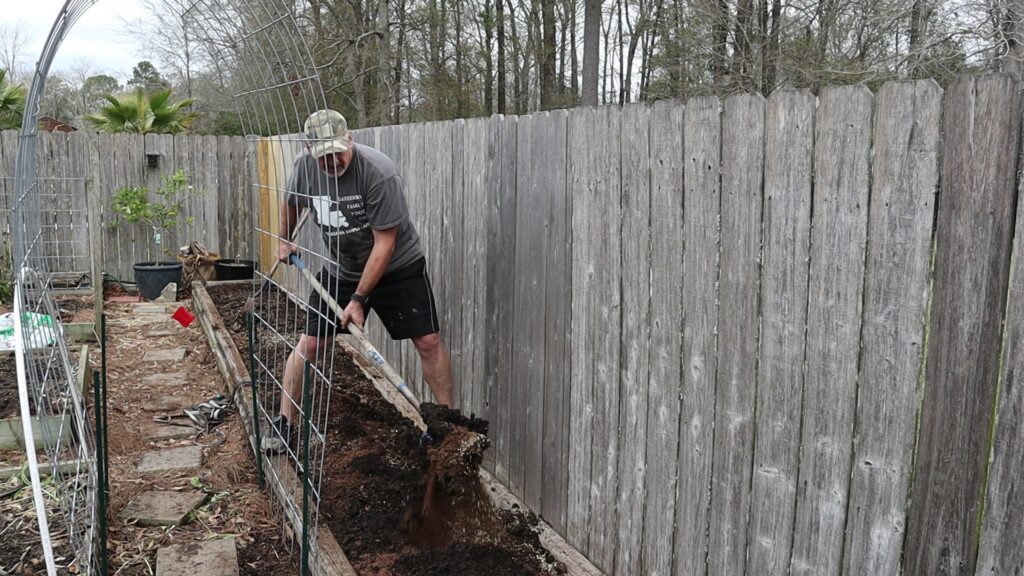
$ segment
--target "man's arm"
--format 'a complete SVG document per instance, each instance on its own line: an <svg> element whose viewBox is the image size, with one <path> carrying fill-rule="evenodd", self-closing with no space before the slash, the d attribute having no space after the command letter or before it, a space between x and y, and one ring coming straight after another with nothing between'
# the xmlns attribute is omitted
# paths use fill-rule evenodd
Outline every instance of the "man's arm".
<svg viewBox="0 0 1024 576"><path fill-rule="evenodd" d="M358 294L366 296L372 292L387 268L395 249L398 231L398 226L382 230L372 229L374 243L356 290ZM362 304L351 300L346 306L341 321L341 326L346 327L349 321L355 322L357 326L363 327L365 319L365 310Z"/></svg>
<svg viewBox="0 0 1024 576"><path fill-rule="evenodd" d="M297 220L298 210L297 206L286 201L281 204L280 215L280 224L278 250L278 259L287 264L291 254L297 252L297 247L290 240L292 232Z"/></svg>

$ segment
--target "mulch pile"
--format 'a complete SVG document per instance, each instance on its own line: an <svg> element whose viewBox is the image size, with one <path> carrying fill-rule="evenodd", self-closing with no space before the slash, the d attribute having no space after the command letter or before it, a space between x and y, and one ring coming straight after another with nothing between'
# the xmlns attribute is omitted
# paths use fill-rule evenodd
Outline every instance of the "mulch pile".
<svg viewBox="0 0 1024 576"><path fill-rule="evenodd" d="M539 520L534 514L521 510L500 510L492 504L477 476L486 443L487 422L442 407L426 404L422 408L434 442L428 446L421 445L422 432L383 397L343 348L337 345L332 356L321 359L325 367L332 365L328 430L323 462L320 505L321 523L328 526L359 574L405 576L434 574L506 576L560 574L566 571L541 545L536 530ZM243 357L249 357L244 305L252 290L250 285L223 285L210 287L210 292ZM257 331L257 354L286 355L288 344L272 335L277 332L295 340L305 323L301 315L285 314L272 330ZM284 298L281 294L269 291L260 298ZM277 306L260 302L256 308L278 310Z"/></svg>

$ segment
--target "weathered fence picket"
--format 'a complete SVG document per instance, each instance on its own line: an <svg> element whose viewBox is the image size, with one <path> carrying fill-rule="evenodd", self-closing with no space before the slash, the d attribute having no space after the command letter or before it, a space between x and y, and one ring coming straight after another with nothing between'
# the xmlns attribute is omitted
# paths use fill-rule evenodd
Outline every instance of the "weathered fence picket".
<svg viewBox="0 0 1024 576"><path fill-rule="evenodd" d="M914 439L915 415L918 409L919 379L925 335L935 198L938 182L938 154L942 91L934 82L887 83L876 97L872 186L869 214L861 356L852 472L849 498L843 573L850 576L862 574L898 575L906 523L906 501Z"/></svg>
<svg viewBox="0 0 1024 576"><path fill-rule="evenodd" d="M650 119L651 163L651 215L658 214L664 224L659 233L651 235L651 284L649 366L647 430L646 441L647 466L645 480L646 495L641 553L642 573L654 576L669 576L672 572L677 497L681 399L680 395L682 340L682 282L683 254L682 250L683 192L683 124L684 108L679 102L659 102L653 105ZM570 478L570 487L577 482L575 477Z"/></svg>
<svg viewBox="0 0 1024 576"><path fill-rule="evenodd" d="M760 95L737 95L724 102L722 137L722 183L720 285L719 339L716 374L717 399L714 430L714 458L712 475L708 564L708 575L728 576L744 571L747 546L747 527L751 498L750 489L754 434L754 410L756 398L760 269L763 169L765 135L764 100Z"/></svg>
<svg viewBox="0 0 1024 576"><path fill-rule="evenodd" d="M778 91L767 100L765 127L766 132L761 301L761 329L757 379L757 408L752 487L752 502L748 542L748 573L788 574L798 473L799 428L803 387L802 371L806 318L812 172L814 97L809 92Z"/></svg>
<svg viewBox="0 0 1024 576"><path fill-rule="evenodd" d="M1021 113L1019 87L1006 75L958 78L946 92L942 153L941 184L938 205L932 307L928 340L926 377L909 518L905 570L909 574L960 574L971 571L975 563L977 542L976 532L989 454L990 425L994 406L1001 346L1001 322L1005 309L1019 148Z"/></svg>

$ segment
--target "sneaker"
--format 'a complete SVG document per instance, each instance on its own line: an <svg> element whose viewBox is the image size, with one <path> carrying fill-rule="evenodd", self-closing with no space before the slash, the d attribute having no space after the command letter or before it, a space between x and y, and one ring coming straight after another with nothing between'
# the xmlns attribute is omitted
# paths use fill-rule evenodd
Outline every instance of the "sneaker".
<svg viewBox="0 0 1024 576"><path fill-rule="evenodd" d="M261 440L261 447L263 451L275 454L285 452L290 442L295 434L295 427L290 424L287 419L280 415L271 420L269 428L263 432Z"/></svg>

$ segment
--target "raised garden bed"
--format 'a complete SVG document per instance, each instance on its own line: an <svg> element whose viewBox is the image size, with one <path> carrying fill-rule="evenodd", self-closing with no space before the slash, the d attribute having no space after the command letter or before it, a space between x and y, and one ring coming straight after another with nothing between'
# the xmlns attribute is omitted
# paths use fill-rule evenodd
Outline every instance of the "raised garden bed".
<svg viewBox="0 0 1024 576"><path fill-rule="evenodd" d="M21 421L15 358L13 353L0 354L0 450L15 449L22 449L24 435ZM89 391L88 375L90 375L89 346L83 346L70 350L72 363L76 371L76 384L81 395ZM38 447L43 441L43 425L37 422L33 426L33 436ZM47 422L54 430L60 425L60 415L46 416ZM70 433L70 427L64 426L65 433ZM4 462L0 461L1 468Z"/></svg>
<svg viewBox="0 0 1024 576"><path fill-rule="evenodd" d="M424 525L408 522L423 505L429 462L441 463L440 476L458 477L464 470L445 469L445 459L418 445L423 423L413 409L343 338L334 355L329 428L321 488L319 540L321 574L400 575L441 574L597 574L601 573L534 515L529 512L486 472L473 470L472 488L455 497L449 491L443 507L452 517L424 516ZM230 382L242 384L243 395L248 397L249 381L244 359L247 349L243 304L251 292L251 284L211 286L210 293L195 286L195 303L207 334L217 351L218 363ZM288 326L274 326L278 332L296 338L304 322L291 318ZM273 458L272 465L288 474L290 464Z"/></svg>

